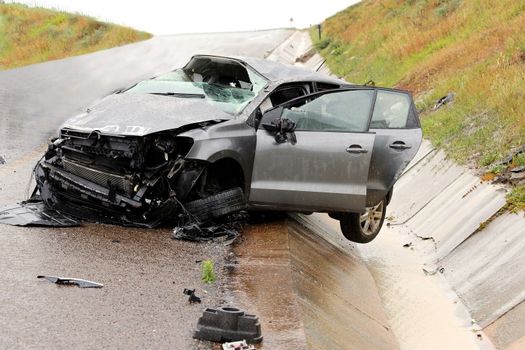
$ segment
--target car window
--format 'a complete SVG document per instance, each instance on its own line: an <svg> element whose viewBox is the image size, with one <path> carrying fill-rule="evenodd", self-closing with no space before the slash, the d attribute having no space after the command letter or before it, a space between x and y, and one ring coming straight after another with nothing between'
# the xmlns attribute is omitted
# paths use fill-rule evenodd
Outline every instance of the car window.
<svg viewBox="0 0 525 350"><path fill-rule="evenodd" d="M368 122L374 94L373 90L354 90L323 94L312 100L306 101L284 108L282 117L295 121L297 131L324 131L328 132L332 131L347 132L363 132L368 130Z"/></svg>
<svg viewBox="0 0 525 350"><path fill-rule="evenodd" d="M405 128L407 125L407 120L411 103L410 98L406 93L387 91L383 91L379 90L377 94L373 116L371 121L370 128Z"/></svg>

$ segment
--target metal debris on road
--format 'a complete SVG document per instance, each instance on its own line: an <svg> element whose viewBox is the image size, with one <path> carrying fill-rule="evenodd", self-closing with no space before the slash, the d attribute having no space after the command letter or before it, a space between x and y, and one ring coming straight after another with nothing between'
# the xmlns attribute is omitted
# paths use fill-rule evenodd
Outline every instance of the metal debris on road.
<svg viewBox="0 0 525 350"><path fill-rule="evenodd" d="M36 277L39 279L45 279L53 283L63 285L76 285L81 288L102 288L103 284L87 280L75 278L67 278L65 277L51 276L40 275Z"/></svg>
<svg viewBox="0 0 525 350"><path fill-rule="evenodd" d="M229 342L223 344L222 347L223 350L256 350L255 346L247 344L246 340L242 340L244 341Z"/></svg>
<svg viewBox="0 0 525 350"><path fill-rule="evenodd" d="M188 301L191 303L201 303L201 298L196 296L195 293L195 289L189 289L185 288L183 292L184 294L189 296L189 297Z"/></svg>
<svg viewBox="0 0 525 350"><path fill-rule="evenodd" d="M199 319L197 325L197 330L194 335L194 338L216 342L228 342L246 340L250 343L260 343L263 338L261 334L261 326L258 319L255 315L250 315L239 309L231 307L222 307L217 309L213 309L207 308Z"/></svg>

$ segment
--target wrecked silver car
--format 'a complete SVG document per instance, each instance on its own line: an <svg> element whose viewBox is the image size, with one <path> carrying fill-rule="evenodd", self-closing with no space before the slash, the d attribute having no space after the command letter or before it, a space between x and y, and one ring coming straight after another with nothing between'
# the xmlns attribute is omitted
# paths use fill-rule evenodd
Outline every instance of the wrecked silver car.
<svg viewBox="0 0 525 350"><path fill-rule="evenodd" d="M397 90L354 85L316 73L260 59L196 55L182 68L139 83L105 98L82 114L67 121L35 169L37 193L48 207L77 217L110 223L150 227L178 220L187 214L204 220L244 209L278 210L308 212L326 212L340 221L343 234L352 241L368 242L378 234L396 181L419 147L422 135L417 113L409 93Z"/></svg>

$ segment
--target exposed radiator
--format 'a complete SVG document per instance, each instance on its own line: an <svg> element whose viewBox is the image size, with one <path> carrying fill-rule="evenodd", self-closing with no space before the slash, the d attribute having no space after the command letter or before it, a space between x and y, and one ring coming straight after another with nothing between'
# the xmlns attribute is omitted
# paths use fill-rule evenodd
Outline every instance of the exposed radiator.
<svg viewBox="0 0 525 350"><path fill-rule="evenodd" d="M113 187L117 189L117 191L128 196L132 196L133 185L129 178L119 175L113 174L106 172L94 169L63 159L64 169L69 172L73 174L81 177L87 180L108 188L108 182L110 182Z"/></svg>

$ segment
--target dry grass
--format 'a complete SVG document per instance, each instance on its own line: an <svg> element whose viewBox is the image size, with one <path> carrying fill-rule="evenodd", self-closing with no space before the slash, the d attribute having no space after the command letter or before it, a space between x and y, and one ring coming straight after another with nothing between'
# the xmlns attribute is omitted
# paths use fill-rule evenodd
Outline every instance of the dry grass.
<svg viewBox="0 0 525 350"><path fill-rule="evenodd" d="M366 0L331 17L324 22L325 48L321 51L334 73L356 83L363 83L371 79L379 84L404 88L412 91L418 98L418 106L421 110L425 134L438 146L442 147L459 162L469 162L483 166L487 166L505 156L514 148L525 143L525 48L525 5L524 1L502 0L498 1L486 0ZM452 91L457 94L454 105L431 113L430 108L438 98Z"/></svg>
<svg viewBox="0 0 525 350"><path fill-rule="evenodd" d="M101 22L89 17L61 12L40 8L33 8L18 4L4 4L0 2L0 69L8 69L45 61L83 54L147 39L152 36L148 33L136 31L129 28Z"/></svg>
<svg viewBox="0 0 525 350"><path fill-rule="evenodd" d="M321 52L327 59L328 65L334 73L352 82L361 83L372 80L381 85L401 87L411 91L415 94L421 114L425 135L460 163L466 163L489 168L525 142L525 2L510 0L365 0L326 20L324 24L324 48ZM431 108L436 100L450 92L456 92L456 97L453 104L434 112ZM315 42L317 36L311 35Z"/></svg>

